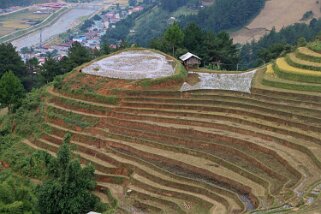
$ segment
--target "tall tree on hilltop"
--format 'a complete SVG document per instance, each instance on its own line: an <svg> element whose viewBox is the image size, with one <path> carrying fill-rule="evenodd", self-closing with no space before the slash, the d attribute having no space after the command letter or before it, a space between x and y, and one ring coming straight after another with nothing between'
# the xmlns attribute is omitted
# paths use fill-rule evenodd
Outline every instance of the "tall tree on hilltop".
<svg viewBox="0 0 321 214"><path fill-rule="evenodd" d="M47 83L51 82L54 78L56 76L62 74L61 67L59 61L51 57L48 57L43 65L40 73L42 78L45 83Z"/></svg>
<svg viewBox="0 0 321 214"><path fill-rule="evenodd" d="M184 38L184 32L183 32L178 24L179 23L174 22L164 33L164 40L171 46L172 50L172 53L174 57L175 55L175 48L179 47L178 46L183 44Z"/></svg>
<svg viewBox="0 0 321 214"><path fill-rule="evenodd" d="M199 53L203 47L202 46L202 41L203 41L206 34L203 30L194 23L190 24L183 30L183 31L185 35L184 40L184 44L185 48L192 52L197 53Z"/></svg>
<svg viewBox="0 0 321 214"><path fill-rule="evenodd" d="M227 33L223 32L220 33L216 35L212 33L207 33L204 41L203 46L204 53L201 53L201 56L206 64L215 64L220 65L219 67L223 69L232 70L236 69L238 61L238 52L236 47L237 46L233 44L233 41Z"/></svg>
<svg viewBox="0 0 321 214"><path fill-rule="evenodd" d="M69 144L71 139L71 135L67 133L57 153L57 157L52 159L51 163L49 165L48 174L49 178L40 186L38 191L39 197L39 208L41 213L52 214L60 213L61 214L72 214L87 213L93 210L103 212L106 208L92 192L95 188L96 184L94 174L95 169L90 165L82 168L78 159L72 159L72 155Z"/></svg>
<svg viewBox="0 0 321 214"><path fill-rule="evenodd" d="M25 94L25 91L23 86L19 78L16 77L13 72L10 71L3 74L0 80L0 101L1 107L8 107L9 111L10 112L14 112L13 111L21 102Z"/></svg>
<svg viewBox="0 0 321 214"><path fill-rule="evenodd" d="M72 66L72 67L76 67L92 60L93 58L93 56L89 49L83 46L79 43L78 42L74 42L70 48L68 52L68 57Z"/></svg>

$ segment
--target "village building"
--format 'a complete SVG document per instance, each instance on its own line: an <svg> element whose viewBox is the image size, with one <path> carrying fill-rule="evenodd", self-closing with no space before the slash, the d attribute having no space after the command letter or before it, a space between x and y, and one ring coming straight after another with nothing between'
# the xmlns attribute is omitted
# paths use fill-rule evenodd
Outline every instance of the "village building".
<svg viewBox="0 0 321 214"><path fill-rule="evenodd" d="M201 58L189 52L179 57L179 59L183 62L184 66L188 69L194 68L198 68L201 64Z"/></svg>

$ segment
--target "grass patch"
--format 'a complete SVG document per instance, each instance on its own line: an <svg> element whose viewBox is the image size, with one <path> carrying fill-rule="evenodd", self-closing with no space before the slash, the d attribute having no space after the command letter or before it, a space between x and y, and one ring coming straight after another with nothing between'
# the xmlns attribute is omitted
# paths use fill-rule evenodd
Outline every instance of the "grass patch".
<svg viewBox="0 0 321 214"><path fill-rule="evenodd" d="M52 97L50 100L51 102L56 103L61 103L65 105L70 106L70 108L79 108L87 110L87 111L105 114L110 111L109 110L109 109L105 107L101 106L94 105L79 101L77 101L63 97Z"/></svg>
<svg viewBox="0 0 321 214"><path fill-rule="evenodd" d="M101 103L112 105L117 105L119 102L119 97L115 95L103 96L105 95L98 94L97 89L97 85L98 85L102 84L102 80L107 81L109 80L105 78L100 79L97 83L83 83L81 82L83 78L85 78L86 74L82 73L77 73L74 77L70 78L69 79L67 75L64 75L56 77L53 83L54 88L59 90L62 94L66 93L72 95L82 98L85 100L90 100L95 101ZM75 72L80 68L75 68L73 72ZM75 86L80 86L81 87L77 87Z"/></svg>
<svg viewBox="0 0 321 214"><path fill-rule="evenodd" d="M83 128L92 127L98 124L99 120L100 119L74 113L70 111L69 112L65 111L49 106L47 108L47 114L50 119L58 119L62 120L67 124L74 125Z"/></svg>
<svg viewBox="0 0 321 214"><path fill-rule="evenodd" d="M47 167L52 157L47 153L43 151L36 151L32 148L22 143L20 137L15 135L8 135L0 137L0 160L2 160L9 164L11 169L16 172L24 176L40 179L47 177L45 172Z"/></svg>
<svg viewBox="0 0 321 214"><path fill-rule="evenodd" d="M46 97L46 92L44 88L40 88L42 89L37 89L27 94L26 98L22 101L22 105L14 114L10 114L0 117L1 126L0 127L0 131L2 134L9 133L13 132L22 137L27 138L34 137L38 137L46 131L48 131L44 125L45 124L44 117L43 105L42 100L45 95Z"/></svg>

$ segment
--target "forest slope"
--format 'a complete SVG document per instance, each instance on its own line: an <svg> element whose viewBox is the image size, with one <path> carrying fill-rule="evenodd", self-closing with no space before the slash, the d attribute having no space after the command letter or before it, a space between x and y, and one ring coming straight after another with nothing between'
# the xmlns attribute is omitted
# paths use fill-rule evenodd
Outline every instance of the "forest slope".
<svg viewBox="0 0 321 214"><path fill-rule="evenodd" d="M304 14L309 11L313 11L314 18L317 18L321 17L320 9L320 5L318 1L312 0L285 0L281 1L275 0L271 0L266 2L264 9L260 13L254 20L245 27L231 34L231 35L236 43L243 43L251 41L253 39L258 39L268 32L274 27L278 30L282 28L298 22L302 22L301 20Z"/></svg>

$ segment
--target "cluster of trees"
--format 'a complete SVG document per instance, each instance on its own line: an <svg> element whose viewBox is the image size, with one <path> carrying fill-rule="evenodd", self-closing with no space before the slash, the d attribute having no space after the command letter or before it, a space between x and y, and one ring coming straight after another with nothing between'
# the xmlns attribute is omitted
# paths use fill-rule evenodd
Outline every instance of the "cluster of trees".
<svg viewBox="0 0 321 214"><path fill-rule="evenodd" d="M240 53L240 64L242 64L244 69L256 67L262 64L285 54L293 50L295 47L304 45L308 42L311 41L320 36L321 28L321 19L313 19L309 24L299 23L286 27L282 29L278 32L274 29L269 33L256 42L252 42L242 46Z"/></svg>
<svg viewBox="0 0 321 214"><path fill-rule="evenodd" d="M67 133L57 153L57 157L54 157L45 152L47 159L45 164L41 169L45 175L42 183L37 186L28 179L15 173L10 169L1 169L0 163L0 213L31 213L36 214L41 213L54 214L58 213L65 214L73 214L86 213L93 211L110 213L111 208L106 204L101 203L98 197L93 194L96 186L95 177L94 173L95 169L91 164L84 167L81 166L79 159L73 159L70 144L71 135ZM4 148L3 144L7 142L0 142L0 148ZM10 168L14 167L10 164Z"/></svg>
<svg viewBox="0 0 321 214"><path fill-rule="evenodd" d="M115 24L116 27L114 28L109 28L104 36L102 36L101 41L101 43L105 44L107 43L111 44L116 44L120 41L126 41L130 32L130 29L132 29L138 17L139 17L146 12L144 11L140 11L142 12L137 12L127 16L127 18L120 21ZM152 5L145 5L145 10L149 10L150 7L152 7ZM145 20L143 21L147 21L149 20Z"/></svg>
<svg viewBox="0 0 321 214"><path fill-rule="evenodd" d="M37 210L37 197L35 192L35 188L33 184L19 176L15 175L9 170L2 171L0 170L0 213L39 213Z"/></svg>
<svg viewBox="0 0 321 214"><path fill-rule="evenodd" d="M174 23L164 32L162 36L151 41L150 46L152 48L160 50L166 53L171 54L177 57L184 54L188 51L193 53L201 57L203 62L206 66L211 65L218 66L219 69L226 69L231 70L236 68L238 61L238 51L236 45L234 45L232 40L227 33L223 32L216 34L209 32L203 30L195 24L191 24L183 29L180 27L178 23Z"/></svg>
<svg viewBox="0 0 321 214"><path fill-rule="evenodd" d="M31 58L25 64L22 60L20 56L11 43L0 44L0 78L6 71L12 71L14 75L18 77L23 84L26 90L30 91L32 88L39 87L53 80L53 77L57 75L63 74L72 70L73 68L91 60L97 55L100 55L100 53L96 53L89 49L84 47L80 44L76 42L72 46L69 51L67 57L63 57L60 61L54 58L54 54L50 53L47 54L46 62L40 67L39 62L36 58Z"/></svg>
<svg viewBox="0 0 321 214"><path fill-rule="evenodd" d="M18 107L21 102L21 100L24 96L25 92L30 91L35 88L38 88L54 80L56 76L64 74L81 65L103 55L109 54L113 51L117 51L129 47L128 43L125 41L118 45L116 49L111 49L107 40L106 43L102 43L101 50L86 48L77 42L73 43L68 51L68 55L58 60L53 53L47 53L45 64L39 65L39 61L35 58L31 58L25 64L22 60L20 56L11 43L6 43L0 44L0 108L7 107L13 112Z"/></svg>
<svg viewBox="0 0 321 214"><path fill-rule="evenodd" d="M75 42L68 51L68 55L59 60L55 58L49 52L44 64L40 66L39 61L35 58L30 59L25 63L24 63L12 44L0 44L0 107L8 107L12 112L18 106L24 95L24 91L29 91L34 88L37 88L53 80L55 76L70 72L73 68L90 61L96 57L106 53L103 52L110 50L105 48L101 51L95 50L91 50L83 46L79 43Z"/></svg>
<svg viewBox="0 0 321 214"><path fill-rule="evenodd" d="M79 159L72 159L72 154L70 148L71 135L67 133L57 153L57 157L51 160L48 167L48 178L37 190L39 200L38 204L40 213L45 213L52 214L56 213L67 214L72 214L87 213L94 210L100 212L106 212L107 206L101 203L98 197L91 192L95 190L96 185L94 172L95 170L93 166L89 165L82 168Z"/></svg>
<svg viewBox="0 0 321 214"><path fill-rule="evenodd" d="M187 15L192 13L190 10L182 10L180 14L184 14L185 11L185 15L176 16L176 20L183 26L187 26L191 23L195 23L204 30L208 31L217 32L234 28L242 27L257 15L264 6L266 0L215 0L213 4L203 9L197 8L201 1L197 0L161 0L157 3L155 2L151 2L144 11L131 16L116 24L116 28L109 29L106 34L106 38L110 38L110 42L114 43L118 41L127 39L130 43L134 43L146 47L150 40L161 35L163 31L167 28L170 22L170 18L176 14L174 13L183 6L193 6L195 15ZM130 29L135 29L135 33L130 33ZM139 22L144 19L143 23Z"/></svg>
<svg viewBox="0 0 321 214"><path fill-rule="evenodd" d="M0 8L3 9L14 6L27 6L37 3L41 3L52 2L49 0L0 0Z"/></svg>

